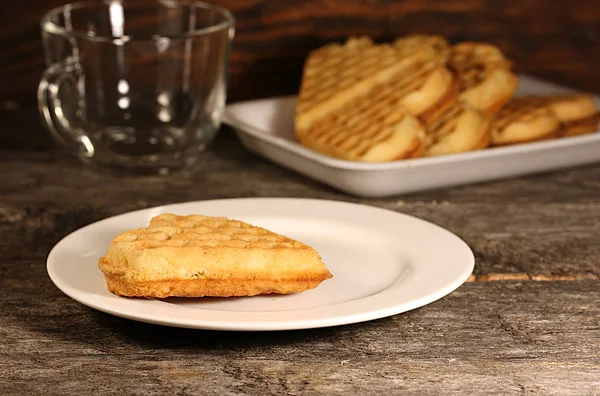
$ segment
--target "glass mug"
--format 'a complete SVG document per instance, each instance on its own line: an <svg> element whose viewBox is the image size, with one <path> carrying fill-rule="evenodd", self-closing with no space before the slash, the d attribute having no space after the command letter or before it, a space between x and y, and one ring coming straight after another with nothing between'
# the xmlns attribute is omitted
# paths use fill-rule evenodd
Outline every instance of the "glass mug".
<svg viewBox="0 0 600 396"><path fill-rule="evenodd" d="M49 11L40 22L47 66L38 88L38 105L44 122L53 136L86 163L96 168L138 174L164 174L191 166L218 132L225 104L227 67L230 46L234 32L232 15L225 9L197 1L145 0L109 0L69 4Z"/></svg>

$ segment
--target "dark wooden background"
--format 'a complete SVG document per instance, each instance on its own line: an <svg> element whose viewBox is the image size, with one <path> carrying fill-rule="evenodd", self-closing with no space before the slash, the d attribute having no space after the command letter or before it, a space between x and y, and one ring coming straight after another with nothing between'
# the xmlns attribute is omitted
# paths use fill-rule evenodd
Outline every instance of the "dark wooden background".
<svg viewBox="0 0 600 396"><path fill-rule="evenodd" d="M338 40L352 34L368 34L381 41L414 32L443 34L453 41L468 40L485 40L498 45L514 60L518 70L591 91L600 92L600 2L596 0L579 0L552 2L544 0L243 0L219 0L215 2L233 11L236 18L236 35L231 58L229 96L230 101L297 92L304 58L309 50L329 41ZM35 89L44 66L38 22L44 11L67 2L61 0L3 1L0 12L0 122L0 148L35 150L47 149L51 143L39 125L35 108Z"/></svg>

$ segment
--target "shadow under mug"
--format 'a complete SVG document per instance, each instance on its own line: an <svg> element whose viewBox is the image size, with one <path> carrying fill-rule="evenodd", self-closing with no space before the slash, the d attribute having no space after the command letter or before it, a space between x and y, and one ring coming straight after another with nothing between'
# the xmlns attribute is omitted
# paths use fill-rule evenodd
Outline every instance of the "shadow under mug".
<svg viewBox="0 0 600 396"><path fill-rule="evenodd" d="M54 137L82 160L96 168L137 174L164 174L191 166L218 132L225 104L227 67L230 46L234 32L232 15L225 9L197 1L143 0L111 0L69 4L49 11L40 22L47 66L38 88L38 104L43 121Z"/></svg>

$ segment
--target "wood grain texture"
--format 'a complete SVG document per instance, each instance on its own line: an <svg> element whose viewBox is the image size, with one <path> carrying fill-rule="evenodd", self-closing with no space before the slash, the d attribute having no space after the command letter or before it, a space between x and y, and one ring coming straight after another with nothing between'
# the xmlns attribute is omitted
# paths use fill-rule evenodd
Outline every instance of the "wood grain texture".
<svg viewBox="0 0 600 396"><path fill-rule="evenodd" d="M380 395L401 392L420 395L477 394L599 395L600 391L600 170L599 164L533 176L413 194L394 199L366 200L350 197L266 161L245 150L226 127L193 170L166 178L125 178L91 172L54 147L39 121L33 93L43 66L37 21L44 10L64 2L57 0L38 0L5 3L0 14L0 343L0 395L45 394L179 394L183 395L346 394ZM93 221L140 208L192 200L262 196L320 198L364 203L410 214L441 225L463 238L476 252L476 270L470 281L452 294L428 306L398 316L361 324L317 330L268 333L224 333L165 328L128 321L93 311L62 295L45 274L45 258L54 244L70 232ZM408 32L442 33L455 40L476 39L498 43L516 62L519 70L600 93L599 65L600 8L595 1L583 0L557 4L545 1L455 0L448 1L336 0L224 0L217 2L233 10L238 22L230 72L230 101L296 92L305 52L328 41L363 32L383 41Z"/></svg>
<svg viewBox="0 0 600 396"><path fill-rule="evenodd" d="M298 89L303 61L308 51L329 41L340 40L349 35L369 34L382 42L407 33L435 33L445 35L453 41L472 40L484 40L498 45L515 61L518 70L600 93L600 80L596 72L600 67L600 9L596 1L588 0L554 3L543 0L518 1L488 0L405 0L400 2L391 0L221 0L213 2L231 10L236 18L237 31L231 56L229 100L237 100L275 95L295 93ZM35 88L44 66L38 21L45 11L66 2L61 0L33 0L29 2L6 2L0 15L0 88L0 107L33 107L35 100Z"/></svg>
<svg viewBox="0 0 600 396"><path fill-rule="evenodd" d="M600 246L598 242L600 219L600 166L590 166L536 176L414 194L400 199L370 200L354 199L272 164L244 150L230 131L225 130L204 155L194 172L176 174L169 178L125 178L93 173L58 152L0 152L0 321L0 393L4 395L39 394L182 394L186 395L349 394L377 395L403 391L412 395L490 394L596 395L600 390L600 279ZM476 253L476 278L442 300L412 312L367 323L327 329L273 333L226 333L173 329L132 322L96 312L69 299L50 283L45 271L45 259L52 246L66 234L90 222L135 209L175 202L219 198L265 196L321 198L365 203L411 214L444 226L466 240Z"/></svg>
<svg viewBox="0 0 600 396"><path fill-rule="evenodd" d="M316 330L268 333L238 333L199 331L167 328L132 322L93 311L69 299L52 286L39 262L21 261L2 275L2 287L7 294L0 306L0 326L3 342L3 358L0 362L0 388L3 394L88 394L96 392L115 394L251 394L357 394L374 395L402 390L414 394L496 394L593 395L600 391L600 310L597 304L600 294L597 281L579 282L512 282L467 284L445 299L409 313L368 323Z"/></svg>

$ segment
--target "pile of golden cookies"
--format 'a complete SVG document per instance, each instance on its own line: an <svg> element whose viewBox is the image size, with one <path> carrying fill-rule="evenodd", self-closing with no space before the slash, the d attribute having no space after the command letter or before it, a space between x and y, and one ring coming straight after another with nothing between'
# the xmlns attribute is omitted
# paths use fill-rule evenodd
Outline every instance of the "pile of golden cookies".
<svg viewBox="0 0 600 396"><path fill-rule="evenodd" d="M369 37L351 37L344 44L332 43L311 52L306 59L296 110L295 134L300 143L325 155L352 161L381 162L426 156L435 156L471 151L492 146L502 146L595 132L600 119L593 97L584 94L514 97L519 80L512 70L512 64L499 49L489 43L463 42L451 46L444 37L429 35L410 35L397 39L393 43L375 44Z"/></svg>

